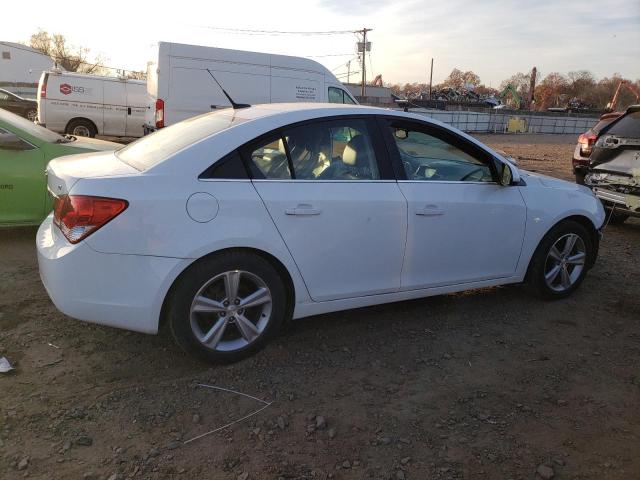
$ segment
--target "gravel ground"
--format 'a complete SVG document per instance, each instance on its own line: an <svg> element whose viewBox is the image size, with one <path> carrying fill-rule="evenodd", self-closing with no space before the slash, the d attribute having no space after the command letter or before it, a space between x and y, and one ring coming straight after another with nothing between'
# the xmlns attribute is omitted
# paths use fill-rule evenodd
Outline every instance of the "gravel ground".
<svg viewBox="0 0 640 480"><path fill-rule="evenodd" d="M0 377L0 478L60 479L340 479L631 479L640 478L640 318L640 221L633 220L622 226L607 227L598 263L572 298L551 303L531 298L517 286L481 290L301 319L261 353L236 365L215 367L200 364L178 351L167 334L148 336L77 322L59 313L49 300L38 278L32 229L0 230L0 355L9 358L17 369ZM522 167L570 179L570 160L575 137L524 136L481 136L482 140L516 157ZM189 443L185 441L252 413L266 404L236 394L197 386L201 383L236 390L269 402L264 410L230 427Z"/></svg>

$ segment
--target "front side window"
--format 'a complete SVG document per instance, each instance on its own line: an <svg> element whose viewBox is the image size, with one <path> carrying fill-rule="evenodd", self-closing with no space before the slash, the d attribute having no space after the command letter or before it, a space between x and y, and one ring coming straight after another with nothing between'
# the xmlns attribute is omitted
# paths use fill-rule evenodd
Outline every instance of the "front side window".
<svg viewBox="0 0 640 480"><path fill-rule="evenodd" d="M468 153L446 140L419 130L396 125L391 125L392 134L399 151L400 157L408 180L472 182L494 182L491 170L488 164Z"/></svg>
<svg viewBox="0 0 640 480"><path fill-rule="evenodd" d="M286 129L281 133L259 142L249 149L254 178L277 179L323 180L374 180L380 178L375 152L366 121L359 119L347 119L343 120L321 121Z"/></svg>
<svg viewBox="0 0 640 480"><path fill-rule="evenodd" d="M335 87L328 87L328 99L329 103L350 104L355 104L354 100L343 90L339 88Z"/></svg>

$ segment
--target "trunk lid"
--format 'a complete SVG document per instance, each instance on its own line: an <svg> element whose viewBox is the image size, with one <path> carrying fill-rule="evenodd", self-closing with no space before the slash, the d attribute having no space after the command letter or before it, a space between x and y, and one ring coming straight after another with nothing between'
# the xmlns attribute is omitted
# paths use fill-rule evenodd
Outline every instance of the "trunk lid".
<svg viewBox="0 0 640 480"><path fill-rule="evenodd" d="M52 195L57 196L69 193L77 181L84 178L91 178L121 176L139 174L140 172L134 168L119 160L113 152L97 152L93 153L87 153L56 158L49 163L46 171L48 188Z"/></svg>

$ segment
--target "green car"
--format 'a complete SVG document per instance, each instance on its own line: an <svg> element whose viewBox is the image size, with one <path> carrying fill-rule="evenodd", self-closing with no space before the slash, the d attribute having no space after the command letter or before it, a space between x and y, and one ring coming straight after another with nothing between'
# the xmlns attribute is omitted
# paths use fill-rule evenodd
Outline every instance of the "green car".
<svg viewBox="0 0 640 480"><path fill-rule="evenodd" d="M0 108L0 226L25 225L39 224L52 209L51 198L47 191L45 171L48 162L57 157L83 152L115 150L123 146L121 144L83 137L61 136L8 111Z"/></svg>

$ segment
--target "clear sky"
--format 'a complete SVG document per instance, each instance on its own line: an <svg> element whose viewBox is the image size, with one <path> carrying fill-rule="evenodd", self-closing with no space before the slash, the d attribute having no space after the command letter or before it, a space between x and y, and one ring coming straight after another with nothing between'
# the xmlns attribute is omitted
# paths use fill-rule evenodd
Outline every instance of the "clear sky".
<svg viewBox="0 0 640 480"><path fill-rule="evenodd" d="M39 28L66 35L72 44L84 46L107 59L106 65L133 70L144 70L158 40L312 57L338 73L346 73L345 63L354 56L356 37L352 33L328 35L263 35L224 31L215 28L292 31L338 31L371 28L372 50L368 67L373 75L381 74L386 82L428 82L429 60L434 57L434 83L442 81L454 67L476 72L487 85L497 86L500 81L518 71L527 72L535 65L543 76L553 71L590 70L598 79L616 72L633 79L640 78L640 0L538 0L534 1L470 0L427 1L423 0L306 0L302 2L233 0L229 1L200 1L190 0L149 2L113 0L106 2L52 2L48 0L33 0L10 19L0 18L0 41L27 41ZM361 70L354 60L350 71Z"/></svg>

